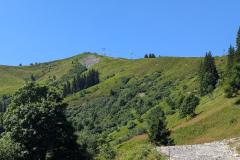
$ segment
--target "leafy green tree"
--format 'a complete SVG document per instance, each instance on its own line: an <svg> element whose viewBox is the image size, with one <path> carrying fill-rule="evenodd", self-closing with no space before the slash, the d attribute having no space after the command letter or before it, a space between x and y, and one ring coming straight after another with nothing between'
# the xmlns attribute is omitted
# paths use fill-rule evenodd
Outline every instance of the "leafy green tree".
<svg viewBox="0 0 240 160"><path fill-rule="evenodd" d="M21 146L21 144L14 142L11 137L10 133L5 133L0 139L0 160L11 160L24 159L23 154L23 150Z"/></svg>
<svg viewBox="0 0 240 160"><path fill-rule="evenodd" d="M173 141L169 138L170 136L170 132L166 127L166 122L164 112L158 107L152 109L148 112L147 121L147 129L149 138L151 142L157 145L169 145L173 143Z"/></svg>
<svg viewBox="0 0 240 160"><path fill-rule="evenodd" d="M183 118L187 116L189 116L193 117L195 114L195 110L197 106L199 103L199 98L192 94L191 94L187 96L186 96L183 101L180 107L180 117Z"/></svg>
<svg viewBox="0 0 240 160"><path fill-rule="evenodd" d="M33 83L29 83L17 92L13 97L13 99L7 110L4 116L3 120L5 131L11 133L11 139L15 142L21 144L25 150L24 151L24 157L27 157L27 159L46 159L46 157L53 159L79 159L78 157L84 157L84 151L76 143L76 137L73 133L73 129L66 119L64 114L64 110L67 105L62 103L62 98L60 95L60 91L58 91L54 88L48 88L45 86L40 86Z"/></svg>
<svg viewBox="0 0 240 160"><path fill-rule="evenodd" d="M100 154L104 159L109 160L113 160L115 158L116 154L116 153L112 146L107 142L105 144L101 145L100 150Z"/></svg>
<svg viewBox="0 0 240 160"><path fill-rule="evenodd" d="M211 52L207 52L203 62L201 63L200 68L199 74L200 82L200 93L202 96L207 95L207 94L212 92L215 88L218 81L219 77L215 64L214 56L213 58Z"/></svg>
<svg viewBox="0 0 240 160"><path fill-rule="evenodd" d="M98 147L97 149L99 153L99 159L111 160L115 159L116 155L116 151L114 149L110 144L109 141L109 137L108 139L107 134L103 134L98 140Z"/></svg>

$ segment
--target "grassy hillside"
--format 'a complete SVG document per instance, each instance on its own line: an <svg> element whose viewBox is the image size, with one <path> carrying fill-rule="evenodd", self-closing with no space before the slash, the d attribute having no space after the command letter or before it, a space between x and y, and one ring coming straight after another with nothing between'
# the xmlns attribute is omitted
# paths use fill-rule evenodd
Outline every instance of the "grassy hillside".
<svg viewBox="0 0 240 160"><path fill-rule="evenodd" d="M71 69L74 68L74 64L76 61L80 61L86 57L90 55L86 54L82 54L67 59L50 62L47 63L35 64L31 66L0 66L0 95L5 94L10 94L14 92L18 89L25 84L25 82L30 80L32 74L35 78L36 78L37 82L42 84L46 84L51 78L55 77L60 80L63 76L68 75ZM95 56L97 55L92 54Z"/></svg>
<svg viewBox="0 0 240 160"><path fill-rule="evenodd" d="M198 72L201 58L185 58L167 57L132 60L106 57L89 54L82 54L68 59L31 66L18 67L0 66L0 95L5 94L11 94L19 88L33 75L36 77L38 83L45 84L49 82L54 76L56 81L60 80L64 81L64 77L70 75L75 66L75 62L85 63L97 58L96 64L87 66L99 71L100 75L100 83L97 85L69 96L65 100L69 105L70 117L78 131L79 136L95 134L99 136L103 133L107 135L108 141L115 151L117 159L132 159L137 154L140 160L142 155L149 159L153 159L157 156L152 149L155 148L149 142L144 130L144 118L148 110L154 107L160 107L165 111L169 128L172 132L171 136L174 140L176 144L189 144L206 142L226 138L239 136L240 130L240 111L239 106L235 104L238 98L229 99L225 98L223 93L224 87L222 74L226 64L225 56L216 58L217 67L221 77L218 87L212 94L201 98L200 103L196 110L197 116L193 118L180 119L177 112L172 112L171 107L168 102L171 98L177 97L180 94L187 94L191 92L198 94Z"/></svg>

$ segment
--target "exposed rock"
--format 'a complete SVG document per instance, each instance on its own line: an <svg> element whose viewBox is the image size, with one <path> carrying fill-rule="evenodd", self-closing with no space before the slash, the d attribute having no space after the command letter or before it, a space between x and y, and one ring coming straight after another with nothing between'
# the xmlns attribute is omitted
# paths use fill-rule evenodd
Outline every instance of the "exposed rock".
<svg viewBox="0 0 240 160"><path fill-rule="evenodd" d="M161 147L157 147L157 149L160 153L165 155L171 160L240 160L240 158L237 153L235 149L230 147L229 144L233 142L235 140L233 139L229 140L226 140L209 143L200 144L192 145L171 146Z"/></svg>
<svg viewBox="0 0 240 160"><path fill-rule="evenodd" d="M81 63L87 67L88 68L89 68L95 64L99 63L100 62L100 58L97 57L93 55L89 55L89 56L84 57L80 59L80 63Z"/></svg>

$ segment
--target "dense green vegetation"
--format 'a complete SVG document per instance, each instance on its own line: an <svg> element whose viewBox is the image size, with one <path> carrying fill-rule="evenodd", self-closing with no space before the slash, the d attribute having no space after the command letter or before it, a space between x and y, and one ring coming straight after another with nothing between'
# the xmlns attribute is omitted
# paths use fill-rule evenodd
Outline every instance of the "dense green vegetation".
<svg viewBox="0 0 240 160"><path fill-rule="evenodd" d="M199 74L200 84L200 94L203 96L208 94L212 92L216 87L216 85L218 81L219 77L215 64L215 60L212 56L211 52L207 52L203 62L201 63L200 68Z"/></svg>
<svg viewBox="0 0 240 160"><path fill-rule="evenodd" d="M13 159L77 159L81 158L87 159L86 154L76 142L76 137L74 136L72 127L66 119L64 113L65 105L67 104L62 103L62 98L54 88L49 88L36 85L34 83L30 83L25 86L13 95L11 102L6 112L3 117L3 125L5 130L2 137L1 141L7 141L0 144L4 154L6 159L11 159L11 157L17 157ZM17 156L15 152L6 152L13 149L17 150ZM9 147L4 143L10 143Z"/></svg>
<svg viewBox="0 0 240 160"><path fill-rule="evenodd" d="M166 124L164 112L158 107L152 109L148 112L147 127L149 139L151 142L157 145L172 145L173 143L171 139L169 138L170 136L170 131L166 128Z"/></svg>
<svg viewBox="0 0 240 160"><path fill-rule="evenodd" d="M99 83L99 75L98 71L92 70L90 70L86 75L82 75L81 77L81 72L79 75L79 73L75 76L73 78L72 82L67 81L67 82L63 87L63 96L66 97L68 95L75 93L79 91L90 87L95 85Z"/></svg>
<svg viewBox="0 0 240 160"><path fill-rule="evenodd" d="M191 94L189 95L188 95L184 98L182 103L180 107L180 117L183 118L187 116L191 116L191 117L195 116L195 110L197 106L198 104L199 106L199 98L192 94Z"/></svg>
<svg viewBox="0 0 240 160"><path fill-rule="evenodd" d="M157 57L153 54L145 55L144 59L130 60L100 56L96 54L86 53L63 60L46 63L15 67L5 66L0 66L0 93L1 97L0 106L0 130L1 134L0 143L0 159L78 159L82 156L87 159L165 159L154 150L155 145L184 144L198 143L238 136L240 132L239 88L240 80L239 54L240 56L239 30L236 49L231 45L228 56L215 57L209 52L202 58Z"/></svg>

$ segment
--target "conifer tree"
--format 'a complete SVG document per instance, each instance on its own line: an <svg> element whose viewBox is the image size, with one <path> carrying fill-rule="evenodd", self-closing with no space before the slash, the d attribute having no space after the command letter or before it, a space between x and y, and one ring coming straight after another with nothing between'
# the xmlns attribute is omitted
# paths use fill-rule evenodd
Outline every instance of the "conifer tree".
<svg viewBox="0 0 240 160"><path fill-rule="evenodd" d="M203 96L213 91L215 88L218 81L219 77L215 64L214 56L213 58L211 52L207 52L203 62L201 63L200 68L199 74L200 82L200 94Z"/></svg>
<svg viewBox="0 0 240 160"><path fill-rule="evenodd" d="M32 82L33 80L33 82L37 80L36 79L34 75L32 73L30 78Z"/></svg>
<svg viewBox="0 0 240 160"><path fill-rule="evenodd" d="M99 72L95 70L91 70L86 74L81 76L79 73L77 76L74 76L72 82L67 81L67 83L63 85L63 96L67 96L68 95L79 91L85 89L94 85L98 84L100 80L99 79Z"/></svg>
<svg viewBox="0 0 240 160"><path fill-rule="evenodd" d="M150 110L147 114L147 129L150 141L155 144L158 145L169 145L173 144L173 142L170 138L170 131L167 129L166 118L163 111L158 107Z"/></svg>
<svg viewBox="0 0 240 160"><path fill-rule="evenodd" d="M77 74L76 79L76 84L77 82L76 87L77 92L78 91L81 90L81 79L80 74Z"/></svg>
<svg viewBox="0 0 240 160"><path fill-rule="evenodd" d="M71 84L68 80L67 83L67 87L66 85L67 89L67 95L71 94L72 93Z"/></svg>
<svg viewBox="0 0 240 160"><path fill-rule="evenodd" d="M232 69L235 62L235 56L236 58L235 54L235 50L234 47L230 45L228 52L228 56L226 57L228 57L227 62L227 67L228 73L230 73Z"/></svg>
<svg viewBox="0 0 240 160"><path fill-rule="evenodd" d="M237 34L236 45L236 52L239 56L240 54L240 26Z"/></svg>
<svg viewBox="0 0 240 160"><path fill-rule="evenodd" d="M150 53L149 56L149 58L156 58L156 57L154 53Z"/></svg>
<svg viewBox="0 0 240 160"><path fill-rule="evenodd" d="M149 58L148 54L145 54L144 58Z"/></svg>
<svg viewBox="0 0 240 160"><path fill-rule="evenodd" d="M77 82L76 77L74 77L72 83L72 91L75 92L77 91Z"/></svg>
<svg viewBox="0 0 240 160"><path fill-rule="evenodd" d="M238 95L238 91L240 90L240 65L238 64L234 66L231 73L230 77L228 81L228 84L225 90L226 96L227 97L229 98L234 97Z"/></svg>
<svg viewBox="0 0 240 160"><path fill-rule="evenodd" d="M67 88L67 84L64 84L63 89L63 97L66 97L68 94Z"/></svg>

